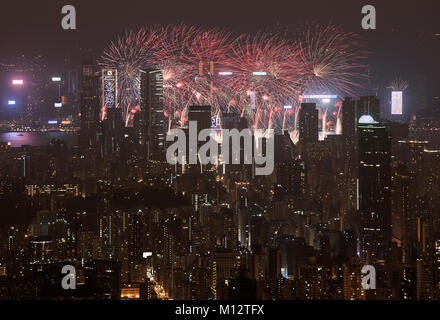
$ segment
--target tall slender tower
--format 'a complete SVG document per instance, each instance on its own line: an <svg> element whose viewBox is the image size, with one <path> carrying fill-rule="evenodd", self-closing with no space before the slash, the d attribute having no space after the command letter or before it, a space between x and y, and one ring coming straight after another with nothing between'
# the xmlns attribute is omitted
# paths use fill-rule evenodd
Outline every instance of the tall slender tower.
<svg viewBox="0 0 440 320"><path fill-rule="evenodd" d="M82 150L89 150L97 148L98 136L98 129L100 105L99 90L99 77L95 73L95 68L92 59L84 59L82 63L81 84L81 97L80 101L81 125L81 129L79 137L79 145Z"/></svg>
<svg viewBox="0 0 440 320"><path fill-rule="evenodd" d="M388 131L385 126L374 120L372 116L368 115L364 115L360 117L358 124L359 146L359 189L358 194L360 222L360 239L361 259L364 264L384 264L390 261L391 241L391 143Z"/></svg>
<svg viewBox="0 0 440 320"><path fill-rule="evenodd" d="M299 141L310 142L318 141L318 111L315 103L302 103L299 113Z"/></svg>
<svg viewBox="0 0 440 320"><path fill-rule="evenodd" d="M362 96L358 102L357 110L359 111L358 116L362 115L367 114L372 116L375 120L380 121L381 117L380 106L380 100L375 96Z"/></svg>
<svg viewBox="0 0 440 320"><path fill-rule="evenodd" d="M347 191L344 205L345 213L347 214L352 211L356 210L356 192L357 170L358 164L357 157L357 153L356 124L356 113L355 102L352 98L348 97L344 99L342 106L342 134L344 158L344 167L345 183ZM348 222L348 219L343 220Z"/></svg>
<svg viewBox="0 0 440 320"><path fill-rule="evenodd" d="M145 141L147 149L147 158L151 160L165 160L166 133L167 127L167 120L164 114L163 97L163 76L161 70L147 69L140 70L141 79L140 88L141 92L140 107L140 112L139 126L140 134L145 136L139 138L140 141Z"/></svg>

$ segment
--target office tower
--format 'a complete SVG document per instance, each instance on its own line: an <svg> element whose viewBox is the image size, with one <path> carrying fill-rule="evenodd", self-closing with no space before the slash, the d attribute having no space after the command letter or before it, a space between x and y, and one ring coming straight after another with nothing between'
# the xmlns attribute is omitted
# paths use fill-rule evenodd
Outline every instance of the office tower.
<svg viewBox="0 0 440 320"><path fill-rule="evenodd" d="M357 104L357 113L358 117L359 117L366 114L371 115L375 120L380 121L381 119L380 104L380 100L375 96L362 96L364 97L360 97L360 99Z"/></svg>
<svg viewBox="0 0 440 320"><path fill-rule="evenodd" d="M114 213L113 206L113 202L110 195L108 191L108 185L101 183L99 187L97 198L97 208L98 230L101 243L100 245L101 249L101 256L105 259L112 259L114 256L114 248L116 237L117 231L116 229L117 225Z"/></svg>
<svg viewBox="0 0 440 320"><path fill-rule="evenodd" d="M249 128L249 121L244 117L240 117L238 120L238 130L241 131L241 130Z"/></svg>
<svg viewBox="0 0 440 320"><path fill-rule="evenodd" d="M98 82L99 84L99 77L95 74L94 65L91 60L85 59L82 64L81 87L80 112L81 114L81 129L79 137L79 145L82 150L88 150L96 148L98 136L98 125L99 119L100 101L98 93L99 89Z"/></svg>
<svg viewBox="0 0 440 320"><path fill-rule="evenodd" d="M296 238L292 236L285 236L279 237L276 241L276 246L280 248L281 255L280 257L281 271L284 277L291 279L298 278L300 275L300 270L301 266L309 264L311 260L315 260L315 253L312 246L309 246L306 242L304 238Z"/></svg>
<svg viewBox="0 0 440 320"><path fill-rule="evenodd" d="M274 149L275 151L274 155L275 165L275 170L277 182L280 185L286 190L289 195L293 196L293 192L295 187L295 175L294 154L295 146L288 133L280 135L274 135L275 141Z"/></svg>
<svg viewBox="0 0 440 320"><path fill-rule="evenodd" d="M102 123L102 154L108 156L112 155L117 156L120 150L122 144L124 124L123 123L122 114L119 108L111 108L106 111L107 117Z"/></svg>
<svg viewBox="0 0 440 320"><path fill-rule="evenodd" d="M67 107L66 114L70 117L76 122L79 118L80 109L79 102L79 79L78 75L80 70L75 69L71 69L67 71L65 83L65 90L66 94L65 98L66 102L66 107L63 103L63 108Z"/></svg>
<svg viewBox="0 0 440 320"><path fill-rule="evenodd" d="M77 96L78 92L78 70L74 69L72 69L68 71L67 76L67 93L72 96L75 97Z"/></svg>
<svg viewBox="0 0 440 320"><path fill-rule="evenodd" d="M423 169L424 165L423 160L425 152L424 151L427 146L427 141L412 139L399 140L394 143L394 160L396 168L394 174L395 180L393 185L394 199L394 204L393 208L396 213L395 218L400 220L402 228L401 231L403 263L414 263L418 256L417 243L417 217L424 211L425 207L424 201L420 201L426 189Z"/></svg>
<svg viewBox="0 0 440 320"><path fill-rule="evenodd" d="M281 277L281 250L278 248L269 248L268 251L268 259L267 257L268 262L266 266L266 278L269 279L277 279L280 275Z"/></svg>
<svg viewBox="0 0 440 320"><path fill-rule="evenodd" d="M424 214L425 217L432 221L431 223L436 233L440 230L440 224L439 213L438 209L440 205L440 150L425 149L423 156L422 168L423 168L422 174L423 179L418 186L423 186L422 190L425 190L424 194L420 203L425 203Z"/></svg>
<svg viewBox="0 0 440 320"><path fill-rule="evenodd" d="M356 257L352 257L348 263L343 264L343 291L345 300L365 300L365 292L362 287L362 276L361 272L362 266L360 260Z"/></svg>
<svg viewBox="0 0 440 320"><path fill-rule="evenodd" d="M321 266L304 265L300 267L300 273L299 280L300 278L299 294L300 298L304 300L311 300L322 299L326 294L326 282L327 284L326 270Z"/></svg>
<svg viewBox="0 0 440 320"><path fill-rule="evenodd" d="M431 242L430 248L429 248L428 252L432 254L433 266L433 285L434 289L435 299L439 299L440 297L440 240L436 240Z"/></svg>
<svg viewBox="0 0 440 320"><path fill-rule="evenodd" d="M345 202L343 206L345 213L346 214L356 209L356 189L357 167L357 150L356 127L356 113L355 102L352 98L348 97L344 99L342 106L342 128L343 150L344 169L346 192Z"/></svg>
<svg viewBox="0 0 440 320"><path fill-rule="evenodd" d="M392 222L393 228L393 236L396 238L401 240L402 252L402 263L408 263L413 262L411 258L413 257L415 253L413 247L416 242L416 222L412 214L410 196L411 181L407 169L403 164L397 168L393 174L393 218Z"/></svg>
<svg viewBox="0 0 440 320"><path fill-rule="evenodd" d="M346 97L342 103L342 135L348 139L352 139L354 143L355 138L356 128L356 110L355 101L350 97Z"/></svg>
<svg viewBox="0 0 440 320"><path fill-rule="evenodd" d="M211 128L211 122L212 124L211 115L211 106L189 106L188 111L188 125L191 125L191 122L196 122L197 128L197 139L201 130ZM188 134L187 137L187 147L188 145L186 159L190 159L190 154L197 154L201 146L205 144L206 141L197 141L197 150L193 150L193 144L189 142L190 134Z"/></svg>
<svg viewBox="0 0 440 320"><path fill-rule="evenodd" d="M417 286L416 292L417 300L429 300L434 299L436 290L434 281L435 277L435 270L436 264L438 267L438 256L436 252L439 248L437 240L434 244L434 248L424 253L417 259L416 266L417 278L416 282Z"/></svg>
<svg viewBox="0 0 440 320"><path fill-rule="evenodd" d="M360 117L358 124L359 148L359 182L358 201L360 220L360 239L361 259L363 263L372 264L383 263L388 262L390 258L391 242L391 159L390 151L391 147L389 134L386 127L375 121L371 115L364 115Z"/></svg>
<svg viewBox="0 0 440 320"><path fill-rule="evenodd" d="M248 241L248 236L247 219L249 203L249 182L235 182L235 202L236 206L235 217L236 225L238 229L238 241L243 245L247 245Z"/></svg>
<svg viewBox="0 0 440 320"><path fill-rule="evenodd" d="M134 114L133 119L133 138L136 148L142 150L146 143L146 131L145 120L143 116L143 111L139 110Z"/></svg>
<svg viewBox="0 0 440 320"><path fill-rule="evenodd" d="M29 254L30 264L43 263L49 263L52 259L52 251L53 242L50 237L46 236L32 236L29 240Z"/></svg>
<svg viewBox="0 0 440 320"><path fill-rule="evenodd" d="M142 211L137 212L128 214L127 213L124 222L125 222L127 238L127 248L128 264L130 272L131 280L132 282L134 280L133 271L137 265L140 265L145 258L143 256L143 252L147 252L148 236L148 231L147 233L145 218Z"/></svg>
<svg viewBox="0 0 440 320"><path fill-rule="evenodd" d="M304 211L305 205L306 179L306 169L304 161L301 159L295 159L293 166L293 175L294 179L292 196L294 197L294 206L295 211Z"/></svg>
<svg viewBox="0 0 440 320"><path fill-rule="evenodd" d="M417 276L416 271L414 268L406 267L407 268L403 268L401 277L400 286L400 300L415 300L416 298L416 294L417 286L416 288L417 280Z"/></svg>
<svg viewBox="0 0 440 320"><path fill-rule="evenodd" d="M117 74L117 70L113 69L103 69L102 71L101 80L102 106L108 109L116 108L118 99ZM121 112L121 109L118 110Z"/></svg>
<svg viewBox="0 0 440 320"><path fill-rule="evenodd" d="M188 121L196 121L197 123L197 132L199 133L201 130L211 128L211 106L189 106L188 113Z"/></svg>
<svg viewBox="0 0 440 320"><path fill-rule="evenodd" d="M236 253L231 250L223 249L218 249L210 254L210 259L212 264L211 285L211 291L217 300L220 294L219 289L219 283L225 283L225 281L233 276L234 272L240 264L240 256Z"/></svg>
<svg viewBox="0 0 440 320"><path fill-rule="evenodd" d="M85 262L82 272L83 272L85 280L83 292L87 293L87 296L93 296L98 299L111 299L113 300L120 299L120 271L121 267L120 262L112 260L90 260Z"/></svg>
<svg viewBox="0 0 440 320"><path fill-rule="evenodd" d="M240 268L238 276L228 281L228 289L227 298L230 300L257 300L257 289L256 280L248 278L246 274L246 268Z"/></svg>
<svg viewBox="0 0 440 320"><path fill-rule="evenodd" d="M221 118L221 128L229 130L238 128L239 120L239 114L237 113L222 113Z"/></svg>
<svg viewBox="0 0 440 320"><path fill-rule="evenodd" d="M318 141L318 111L315 103L302 103L299 113L299 142L311 142Z"/></svg>
<svg viewBox="0 0 440 320"><path fill-rule="evenodd" d="M140 136L138 139L142 144L146 143L147 160L165 160L165 153L167 126L167 120L164 114L163 99L163 76L161 70L143 69L140 72L140 111L138 127Z"/></svg>

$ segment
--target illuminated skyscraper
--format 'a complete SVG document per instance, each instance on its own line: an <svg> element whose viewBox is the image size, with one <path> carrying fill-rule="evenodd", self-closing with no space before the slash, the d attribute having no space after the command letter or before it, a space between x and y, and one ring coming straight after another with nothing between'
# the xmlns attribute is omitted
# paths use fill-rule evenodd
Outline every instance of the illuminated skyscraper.
<svg viewBox="0 0 440 320"><path fill-rule="evenodd" d="M84 60L82 66L80 111L81 115L81 131L79 137L79 143L82 150L95 148L98 137L98 125L99 119L100 101L98 93L99 84L99 77L95 74L94 65L91 60Z"/></svg>
<svg viewBox="0 0 440 320"><path fill-rule="evenodd" d="M211 128L211 106L190 106L188 112L188 121L196 121L197 123L197 128L198 132L204 129Z"/></svg>
<svg viewBox="0 0 440 320"><path fill-rule="evenodd" d="M356 125L356 114L355 101L351 98L347 97L342 104L342 130L344 161L344 172L347 191L346 194L347 195L344 207L347 213L351 210L356 208L356 187L357 165L357 154Z"/></svg>
<svg viewBox="0 0 440 320"><path fill-rule="evenodd" d="M315 103L302 103L299 113L299 142L311 142L318 141L318 111Z"/></svg>
<svg viewBox="0 0 440 320"><path fill-rule="evenodd" d="M424 151L428 144L428 141L413 139L405 139L396 141L394 149L395 161L399 164L395 171L395 179L394 188L395 197L393 209L394 209L401 222L401 234L402 244L403 262L408 263L414 263L418 257L417 230L417 219L424 210L425 203L421 199L425 191L425 182L423 168Z"/></svg>
<svg viewBox="0 0 440 320"><path fill-rule="evenodd" d="M359 146L359 177L358 206L360 218L360 252L362 262L370 264L383 263L388 262L390 258L391 242L391 149L390 138L386 127L375 121L373 117L369 115L364 115L360 117L358 124Z"/></svg>
<svg viewBox="0 0 440 320"><path fill-rule="evenodd" d="M141 97L140 102L140 112L139 127L141 137L139 139L146 142L147 150L147 158L151 160L165 160L165 149L167 125L167 120L164 114L163 101L163 76L161 70L146 69L144 70L140 70L141 79L140 84ZM141 136L146 134L146 137Z"/></svg>
<svg viewBox="0 0 440 320"><path fill-rule="evenodd" d="M365 300L365 292L362 287L362 277L361 270L362 266L361 263L357 257L351 257L348 263L343 264L343 290L345 300Z"/></svg>
<svg viewBox="0 0 440 320"><path fill-rule="evenodd" d="M358 117L365 114L371 115L375 120L379 121L381 118L380 104L380 100L375 96L362 96L364 97L360 97L360 99L357 104Z"/></svg>
<svg viewBox="0 0 440 320"><path fill-rule="evenodd" d="M189 106L188 113L188 125L191 122L196 122L197 126L197 138L201 130L211 128L211 106ZM187 159L189 159L190 154L198 153L198 151L205 142L201 141L198 141L197 146L197 150L193 150L192 145L187 141L188 148L188 152Z"/></svg>
<svg viewBox="0 0 440 320"><path fill-rule="evenodd" d="M103 107L110 109L116 107L118 99L117 82L117 70L103 69L101 78L102 84L102 103Z"/></svg>
<svg viewBox="0 0 440 320"><path fill-rule="evenodd" d="M106 113L107 113L106 119L102 121L102 142L101 146L103 155L116 155L120 150L122 142L124 125L123 124L122 114L119 108L109 108Z"/></svg>

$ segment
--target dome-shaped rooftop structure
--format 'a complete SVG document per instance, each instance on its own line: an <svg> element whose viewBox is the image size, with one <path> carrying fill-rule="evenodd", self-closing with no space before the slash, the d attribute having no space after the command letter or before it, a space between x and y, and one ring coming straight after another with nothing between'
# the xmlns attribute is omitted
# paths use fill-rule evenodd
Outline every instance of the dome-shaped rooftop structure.
<svg viewBox="0 0 440 320"><path fill-rule="evenodd" d="M372 116L368 114L363 114L365 115L362 115L359 119L358 123L361 124L373 124L377 123Z"/></svg>

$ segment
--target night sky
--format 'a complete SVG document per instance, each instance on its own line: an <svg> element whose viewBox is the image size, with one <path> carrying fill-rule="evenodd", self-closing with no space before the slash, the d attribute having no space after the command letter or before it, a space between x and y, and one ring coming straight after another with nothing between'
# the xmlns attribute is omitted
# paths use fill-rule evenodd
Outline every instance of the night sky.
<svg viewBox="0 0 440 320"><path fill-rule="evenodd" d="M253 31L261 27L273 25L278 22L282 24L293 24L312 21L341 23L348 31L354 31L371 38L391 30L392 28L407 32L420 31L440 32L440 23L438 17L440 13L440 2L435 0L405 1L384 0L376 1L340 0L335 1L313 0L302 1L292 0L285 1L273 0L198 1L188 0L162 0L152 1L131 0L117 1L89 0L85 1L59 0L37 1L7 0L2 2L0 14L0 37L2 52L5 47L7 53L16 53L30 50L46 52L49 50L58 53L74 48L78 45L100 48L110 39L127 29L146 24L165 24L183 22L203 26L222 26L231 28L237 31ZM361 29L360 22L362 17L361 7L366 4L373 4L377 11L377 31L365 31ZM77 10L77 30L65 31L61 29L61 7L67 4L73 4Z"/></svg>
<svg viewBox="0 0 440 320"><path fill-rule="evenodd" d="M383 0L377 1L339 0L335 1L313 0L302 1L256 0L215 1L167 0L148 1L132 0L117 1L89 0L65 0L31 1L16 0L3 2L0 14L0 61L12 58L18 54L29 54L42 53L54 63L63 61L64 57L77 58L79 54L79 47L92 48L99 56L106 44L128 29L148 24L167 24L184 22L191 25L214 27L226 27L235 32L254 32L259 29L270 28L277 25L295 25L330 22L341 25L348 31L360 33L371 52L370 58L373 80L386 82L397 76L410 81L419 74L428 74L431 82L440 83L439 79L440 69L437 61L440 54L440 1L434 0L405 1ZM364 31L361 27L361 7L367 4L375 5L377 13L377 30ZM77 12L77 30L62 30L60 23L62 18L61 7L67 4L75 5Z"/></svg>

